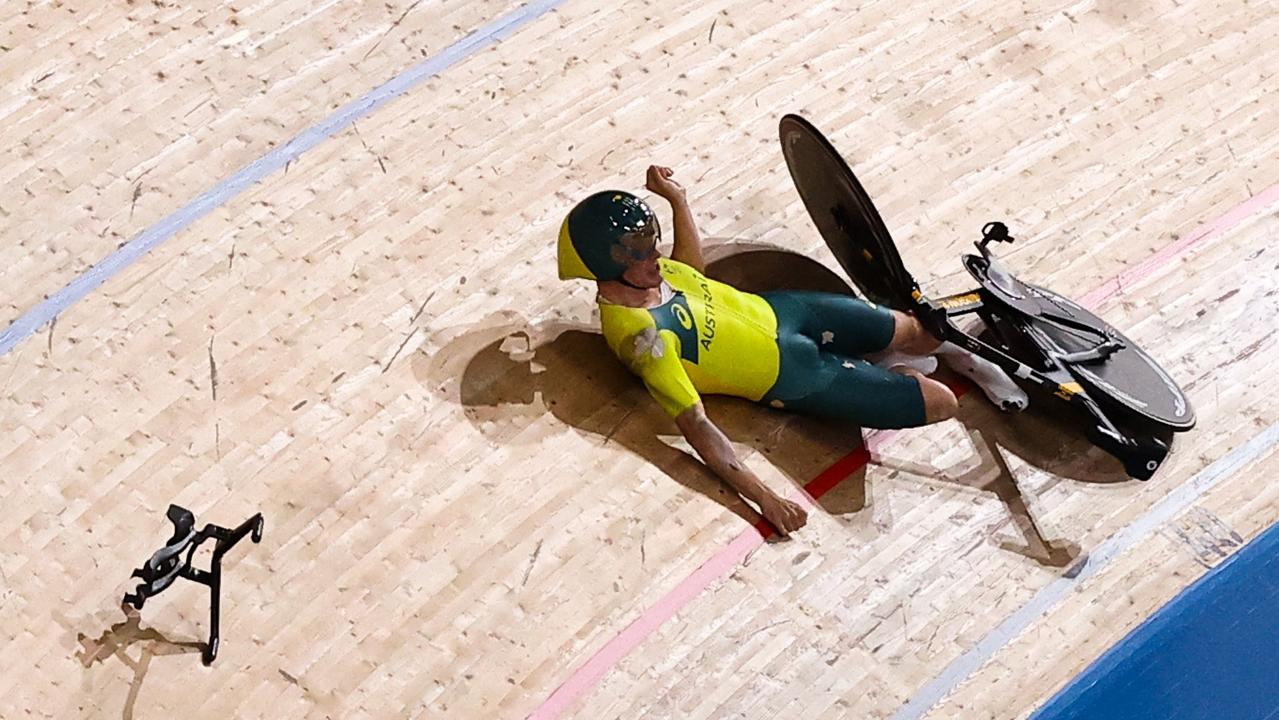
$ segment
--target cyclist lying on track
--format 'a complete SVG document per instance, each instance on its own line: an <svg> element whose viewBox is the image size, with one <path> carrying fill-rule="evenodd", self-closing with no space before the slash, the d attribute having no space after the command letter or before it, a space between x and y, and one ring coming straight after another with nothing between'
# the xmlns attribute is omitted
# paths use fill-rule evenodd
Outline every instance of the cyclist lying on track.
<svg viewBox="0 0 1279 720"><path fill-rule="evenodd" d="M802 527L808 519L803 507L772 492L738 459L729 440L707 416L700 398L702 394L727 394L816 417L829 418L873 428L912 428L954 417L958 400L947 386L926 376L937 368L936 355L980 386L993 402L1004 409L1024 409L1028 398L999 367L950 343L939 343L913 316L846 295L804 291L747 293L706 277L699 234L682 188L669 168L653 166L647 172L647 188L669 202L674 216L674 241L670 259L656 251L661 232L655 215L642 199L623 191L601 191L576 204L562 224L558 241L558 266L561 279L577 278L597 281L602 330L609 347L632 373L638 376L708 467L746 499L755 503L764 517L784 535Z"/></svg>

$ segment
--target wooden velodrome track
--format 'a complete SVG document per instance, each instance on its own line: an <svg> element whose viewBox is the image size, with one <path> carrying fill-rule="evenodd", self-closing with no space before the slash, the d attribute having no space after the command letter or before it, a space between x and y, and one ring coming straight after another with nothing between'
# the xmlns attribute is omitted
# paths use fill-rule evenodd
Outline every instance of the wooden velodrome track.
<svg viewBox="0 0 1279 720"><path fill-rule="evenodd" d="M896 2L446 2L11 0L0 6L0 306L7 331L0 346L0 717L1003 718L1026 716L1106 648L1232 549L1279 518L1273 393L1279 282L1279 7L1272 1ZM649 162L674 166L707 238L777 245L834 265L803 210L781 159L775 122L793 110L825 129L875 197L911 268L933 292L963 289L958 257L986 220L1005 219L1021 241L1003 254L1022 277L1089 302L1161 360L1194 399L1200 422L1151 483L1126 481L1115 462L1054 423L1050 406L1007 418L970 393L956 422L871 439L871 463L852 458L822 477L841 482L817 499L809 525L787 542L761 544L753 511L724 492L593 332L593 287L555 280L552 238L573 199L604 186L640 189ZM207 633L207 590L186 583L149 602L138 622L119 609L131 571L168 537L168 503L193 508L199 521L232 526L259 509L267 519L263 544L238 546L226 560L221 657L205 669L192 645ZM766 483L796 489L858 449L858 434L728 400L708 407ZM388 103L366 100L376 86L416 73ZM1001 446L1010 468L1002 472L985 443ZM1049 544L1026 532L1033 517Z"/></svg>

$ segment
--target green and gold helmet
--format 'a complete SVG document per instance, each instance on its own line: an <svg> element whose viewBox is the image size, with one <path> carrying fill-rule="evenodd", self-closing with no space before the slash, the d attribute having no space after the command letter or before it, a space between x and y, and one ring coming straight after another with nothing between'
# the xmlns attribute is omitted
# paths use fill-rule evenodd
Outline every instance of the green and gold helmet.
<svg viewBox="0 0 1279 720"><path fill-rule="evenodd" d="M579 202L568 214L561 227L558 242L558 269L561 280L575 278L603 281L620 279L630 261L648 259L654 254L660 231L656 216L643 200L626 191L601 191Z"/></svg>

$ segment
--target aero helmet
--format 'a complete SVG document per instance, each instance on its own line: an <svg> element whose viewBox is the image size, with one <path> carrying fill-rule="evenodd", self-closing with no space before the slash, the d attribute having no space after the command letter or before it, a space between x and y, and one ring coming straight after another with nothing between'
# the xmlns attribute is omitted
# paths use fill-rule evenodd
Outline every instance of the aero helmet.
<svg viewBox="0 0 1279 720"><path fill-rule="evenodd" d="M648 259L654 252L661 232L656 216L643 200L628 192L611 190L596 193L579 202L568 214L561 227L558 242L558 270L560 279L576 278L603 281L620 279L630 261Z"/></svg>

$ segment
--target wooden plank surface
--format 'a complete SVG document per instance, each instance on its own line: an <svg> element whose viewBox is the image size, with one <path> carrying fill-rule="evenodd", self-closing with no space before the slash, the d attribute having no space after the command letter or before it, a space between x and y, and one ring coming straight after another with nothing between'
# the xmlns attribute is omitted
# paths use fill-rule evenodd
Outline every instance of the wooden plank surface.
<svg viewBox="0 0 1279 720"><path fill-rule="evenodd" d="M169 240L0 359L0 661L0 717L526 717L590 657L756 519L689 456L674 429L594 334L593 287L554 279L553 238L564 211L587 190L639 186L651 161L675 167L712 242L768 242L834 264L800 206L776 145L776 119L800 111L828 133L875 197L915 274L939 294L964 286L957 257L987 220L1004 218L1020 239L1006 256L1020 275L1077 298L1279 182L1276 113L1279 19L1272 2L1168 2L814 3L566 3L342 132ZM1103 314L1148 347L1189 390L1201 420L1152 483L1125 481L1107 456L1064 433L1039 411L1011 419L969 396L959 422L901 434L829 496L793 541L766 545L650 635L568 711L573 717L886 717L1058 574L1021 534L1018 516L1032 515L1059 549L1091 548L1276 419L1264 389L1273 367L1276 207L1267 207L1104 304ZM12 4L0 11L3 136L0 301L11 320L131 237L330 112L517 5L502 2L436 3ZM1169 529L1124 556L993 659L929 717L1023 715L1201 571ZM188 646L208 631L204 589L181 586L152 601L132 625L116 605L133 569L168 536L163 510L174 501L223 526L262 510L267 536L227 558L221 658L206 670ZM709 406L750 465L777 489L808 481L859 443L853 432L727 400ZM1263 477L1273 458L1220 484L1197 508L1246 538L1279 516ZM1022 503L1011 497L981 438L996 440L1008 452Z"/></svg>

